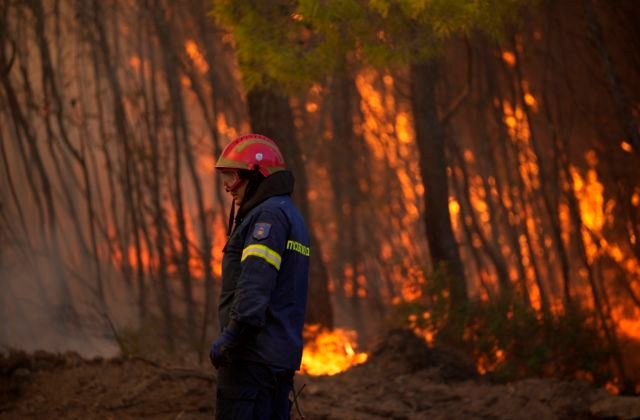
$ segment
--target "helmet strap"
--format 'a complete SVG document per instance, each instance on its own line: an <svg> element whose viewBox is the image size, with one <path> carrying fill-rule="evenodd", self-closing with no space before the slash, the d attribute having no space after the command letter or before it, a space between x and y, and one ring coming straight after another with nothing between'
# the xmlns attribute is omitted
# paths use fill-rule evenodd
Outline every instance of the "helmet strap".
<svg viewBox="0 0 640 420"><path fill-rule="evenodd" d="M233 230L233 227L235 215L235 198L232 202L229 217L227 236L230 237Z"/></svg>

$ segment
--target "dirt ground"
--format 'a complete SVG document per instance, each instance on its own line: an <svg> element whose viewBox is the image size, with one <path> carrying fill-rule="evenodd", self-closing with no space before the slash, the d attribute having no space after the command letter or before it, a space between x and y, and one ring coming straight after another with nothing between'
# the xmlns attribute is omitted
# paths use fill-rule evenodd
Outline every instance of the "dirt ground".
<svg viewBox="0 0 640 420"><path fill-rule="evenodd" d="M563 419L634 418L640 397L630 397L624 401L584 382L564 382L548 379L531 379L508 384L493 384L485 377L478 377L473 366L463 363L455 352L429 348L409 333L395 331L373 352L367 362L339 375L328 377L311 377L300 375L296 379L296 388L305 387L298 401L306 419ZM47 419L188 419L211 418L214 408L215 371L208 366L174 366L140 358L126 358L85 360L73 353L58 355L39 352L30 355L14 352L0 357L0 419L40 418ZM300 418L295 410L292 418ZM620 409L620 403L628 404Z"/></svg>

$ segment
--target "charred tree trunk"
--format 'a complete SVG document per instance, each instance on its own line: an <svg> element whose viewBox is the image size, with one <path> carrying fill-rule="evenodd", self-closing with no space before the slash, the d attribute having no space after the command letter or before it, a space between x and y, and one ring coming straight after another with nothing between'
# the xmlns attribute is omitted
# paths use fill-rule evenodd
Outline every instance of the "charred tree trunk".
<svg viewBox="0 0 640 420"><path fill-rule="evenodd" d="M208 69L206 74L209 85L209 107L207 100L207 96L203 87L193 71L188 72L192 84L192 88L201 107L211 138L214 156L220 156L222 149L217 123L220 97L226 91L216 76L216 67L214 63L222 60L216 56L213 46L215 31L207 15L209 3L203 0L193 0L192 5L192 15L197 23L198 32L204 52L205 59L208 64ZM207 344L207 332L209 324L217 319L217 311L212 310L217 306L217 298L214 292L214 280L213 273L206 272L206 276L204 307L199 346L201 350L200 355L205 354ZM217 187L215 191L215 199L219 209L223 211L225 204L222 188ZM218 171L213 174L217 186L221 185Z"/></svg>
<svg viewBox="0 0 640 420"><path fill-rule="evenodd" d="M58 220L58 214L55 204L53 189L37 139L22 109L16 91L7 72L0 72L0 83L4 90L9 106L9 112L11 116L18 142L20 143L19 148L23 147L21 142L25 139L28 146L24 152L25 167L35 168L35 172L40 185L27 174L36 202L40 201L40 189L44 197L43 205L46 210L46 219L42 217L40 230L45 238L45 242L52 253L52 260L58 288L61 294L60 313L56 314L67 327L78 325L79 319L67 281L61 250L61 243ZM4 51L3 43L0 47L0 68L9 68ZM26 154L27 150L30 155L28 160Z"/></svg>
<svg viewBox="0 0 640 420"><path fill-rule="evenodd" d="M606 79L613 98L615 107L622 124L625 135L627 136L636 153L640 156L640 130L634 118L632 108L629 106L627 96L624 92L621 85L620 80L614 68L610 53L607 48L602 32L602 28L599 22L591 0L582 0L582 4L590 35L594 43L600 57Z"/></svg>
<svg viewBox="0 0 640 420"><path fill-rule="evenodd" d="M50 103L51 94L54 120L57 125L58 136L54 135L53 125L48 114L45 118L45 124L52 158L59 176L61 187L67 200L68 210L77 235L77 241L83 254L83 260L88 261L93 258L95 266L96 294L100 310L105 316L106 306L104 287L102 280L97 244L93 203L93 191L87 167L86 158L85 142L82 141L80 151L72 144L64 118L66 112L60 89L57 80L47 40L43 4L38 0L31 0L30 7L35 19L35 31L38 44L42 68L42 86L45 96L45 102ZM87 208L87 218L89 225L91 250L86 243L83 230L71 190L64 179L70 179L77 182L73 177L69 177L68 173L74 162L80 166L84 185L76 184L76 189L83 192ZM64 160L62 167L56 155L54 140L62 139L61 155ZM74 160L70 162L66 153L69 153Z"/></svg>
<svg viewBox="0 0 640 420"><path fill-rule="evenodd" d="M265 135L277 141L284 155L288 167L293 173L296 179L294 194L295 200L308 224L311 220L307 195L308 187L303 157L297 144L292 112L288 97L276 93L271 90L255 88L248 93L247 100L252 127L255 132ZM310 228L311 249L312 247L310 266L309 295L312 298L308 299L306 322L312 324L316 323L329 328L333 327L333 316L328 287L328 279L325 266L320 253L320 247L314 233Z"/></svg>
<svg viewBox="0 0 640 420"><path fill-rule="evenodd" d="M359 223L364 219L360 214L361 191L359 185L360 180L356 171L359 168L367 169L367 164L361 164L362 153L358 153L356 144L358 140L354 128L353 116L354 80L349 76L346 61L344 58L341 66L334 74L330 104L333 133L330 149L330 178L334 195L334 207L339 235L336 255L337 261L330 265L337 268L334 278L336 282L336 298L339 298L338 304L347 304L344 288L348 272L351 291L349 307L352 312L355 327L360 333L360 339L366 341L366 326L363 311L370 309L375 311L378 316L381 311L381 301L377 287L359 282L364 275L364 266L358 230ZM365 307L364 303L373 303L371 308Z"/></svg>
<svg viewBox="0 0 640 420"><path fill-rule="evenodd" d="M107 33L104 26L102 10L98 2L94 2L91 11L87 5L79 7L78 12L89 22L93 22L93 29L87 31L90 42L97 45L98 52L96 58L101 60L106 72L107 80L113 96L113 111L115 119L116 131L121 142L121 148L124 170L123 185L125 200L126 218L131 221L134 241L136 260L139 268L137 272L139 288L142 292L144 279L140 266L142 259L142 247L140 235L140 225L144 222L139 219L137 209L135 208L134 185L137 182L133 159L133 151L124 108L122 88L112 61L111 50L107 38ZM128 240L126 231L123 236L121 248L123 260L128 259ZM127 273L130 272L130 266L128 262L124 264Z"/></svg>
<svg viewBox="0 0 640 420"><path fill-rule="evenodd" d="M488 238L484 232L473 205L469 183L470 175L458 146L452 143L451 147L455 158L458 162L462 174L461 181L461 197L460 201L463 209L463 214L469 214L471 222L470 226L473 230L470 235L476 234L479 239L486 254L493 265L496 273L499 289L499 293L501 298L508 300L511 296L513 292L506 263L498 247L498 239L496 235L492 238ZM452 176L455 182L457 177L454 170ZM524 290L527 297L526 303L528 304L528 296ZM471 240L471 246L473 249L473 240ZM486 191L487 195L490 195L490 191ZM496 224L490 220L489 223Z"/></svg>
<svg viewBox="0 0 640 420"><path fill-rule="evenodd" d="M596 274L593 266L588 257L583 235L590 233L583 223L578 200L573 190L568 190L567 196L572 221L575 228L574 233L577 235L576 242L578 246L578 253L582 263L587 273L587 277L593 300L594 310L605 338L609 347L613 361L618 373L622 387L622 392L628 394L633 394L633 383L626 370L618 337L615 330L615 326L611 325L612 321L606 309L606 302L603 296L603 289L597 283ZM570 179L569 169L565 167L565 175Z"/></svg>
<svg viewBox="0 0 640 420"><path fill-rule="evenodd" d="M160 112L155 92L155 78L152 71L152 106L155 126L151 139L152 194L153 212L153 222L156 233L155 243L158 257L158 273L160 282L159 295L160 305L165 323L164 334L171 348L173 345L173 313L168 275L168 264L166 256L166 242L172 240L167 235L165 212L162 202L161 165L161 154L159 146L159 141L156 135Z"/></svg>
<svg viewBox="0 0 640 420"><path fill-rule="evenodd" d="M463 267L452 227L449 209L449 193L445 147L445 132L437 113L436 86L438 80L439 62L435 59L421 63L411 64L411 84L412 90L411 101L415 127L416 140L419 151L420 170L424 187L425 224L430 253L434 267L445 266L450 276L449 292L452 306L457 307L468 300Z"/></svg>
<svg viewBox="0 0 640 420"><path fill-rule="evenodd" d="M164 19L162 9L156 14L155 20L163 52L164 62L168 88L173 110L174 140L183 144L187 167L194 190L198 212L198 220L200 224L200 256L204 269L204 281L208 284L213 283L213 274L211 268L211 240L209 234L201 183L196 170L192 147L189 137L189 133L183 99L179 81L178 66L179 61L175 51L177 50L168 34L162 30L170 25ZM183 279L187 307L188 335L196 346L196 333L195 306L192 294L191 276L189 266L190 255L188 238L184 226L185 218L179 184L176 182L181 242L182 251ZM180 154L175 159L181 159Z"/></svg>

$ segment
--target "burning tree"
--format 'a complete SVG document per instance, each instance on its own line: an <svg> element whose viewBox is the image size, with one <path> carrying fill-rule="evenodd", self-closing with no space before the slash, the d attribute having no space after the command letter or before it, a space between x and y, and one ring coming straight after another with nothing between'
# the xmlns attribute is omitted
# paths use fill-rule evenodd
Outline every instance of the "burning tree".
<svg viewBox="0 0 640 420"><path fill-rule="evenodd" d="M325 106L332 107L331 118L319 115L314 123L331 127L327 140L346 153L345 167L359 160L353 153L367 128L383 121L373 115L363 121L350 117L356 112L367 113L366 106L354 111L352 81L367 71L367 63L397 74L381 75L386 86L393 86L398 78L406 88L379 107L389 108L400 102L408 103L412 124L409 136L419 158L419 170L411 175L421 180L422 211L431 265L445 271L440 299L451 306L437 320L447 326L455 314L465 314L469 293L489 302L508 302L499 313L512 316L517 304L546 324L587 308L603 339L622 382L628 376L606 300L591 266L587 249L592 239L574 236L582 230L586 197L579 197L577 175L566 134L545 128L563 126L561 112L554 116L554 107L565 108L566 104L551 104L548 74L538 88L527 73L522 33L516 28L514 18L526 3L416 2L343 3L329 6L312 0L292 3L265 2L258 7L242 2L216 2L216 10L221 22L232 29L247 86L266 84L294 93L316 82L307 96L306 112L317 113L317 92L324 92ZM584 1L585 19L601 56L623 127L632 140L638 127L629 117L616 77L590 1ZM364 270L353 250L349 260L335 277L336 300L344 290L352 296L367 297L367 291L376 290L374 280L358 281ZM334 199L345 207L335 210L336 217L346 227L344 215L362 215L349 201L360 194L332 182ZM372 188L358 183L367 172L343 170L334 156L329 169L360 191ZM532 45L551 24L540 19L532 25ZM541 64L533 62L530 67L547 66L555 52L550 40ZM418 283L428 271L428 264L418 264ZM575 256L584 262L585 269L578 269L570 262ZM362 102L377 94L378 87L364 93ZM472 32L478 28L492 35L501 35L497 39ZM498 360L504 359L504 350L492 348ZM349 240L349 228L336 241ZM414 297L403 295L410 300L424 293L414 288ZM586 151L587 161L593 160L591 151ZM403 133L391 131L399 141ZM541 97L535 98L534 89L541 91ZM551 41L555 31L547 31ZM447 70L456 76L446 77Z"/></svg>

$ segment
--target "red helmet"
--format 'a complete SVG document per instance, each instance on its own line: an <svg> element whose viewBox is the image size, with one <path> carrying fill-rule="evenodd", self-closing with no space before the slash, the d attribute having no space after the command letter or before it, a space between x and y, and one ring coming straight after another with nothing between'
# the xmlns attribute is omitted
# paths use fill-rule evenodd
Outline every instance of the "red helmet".
<svg viewBox="0 0 640 420"><path fill-rule="evenodd" d="M276 172L287 169L281 152L275 142L268 137L257 134L248 134L235 139L226 146L223 151L216 164L216 169L220 170L224 169L247 170L258 170L262 175L266 177Z"/></svg>

